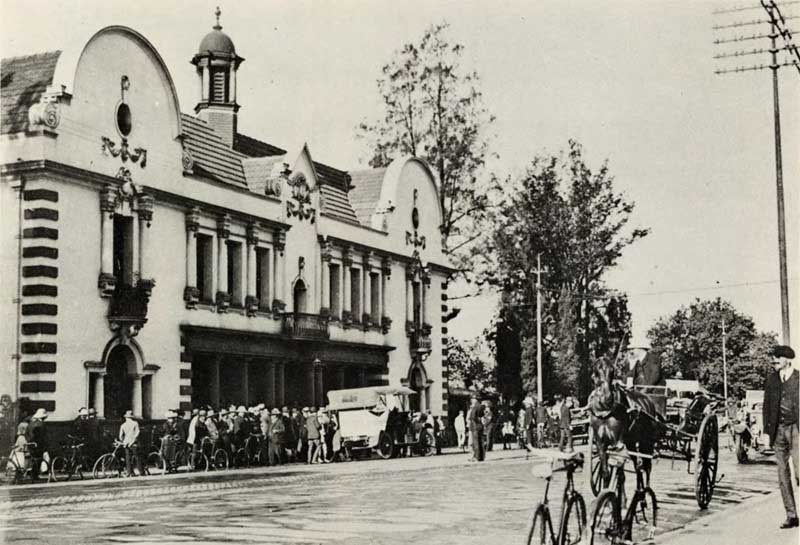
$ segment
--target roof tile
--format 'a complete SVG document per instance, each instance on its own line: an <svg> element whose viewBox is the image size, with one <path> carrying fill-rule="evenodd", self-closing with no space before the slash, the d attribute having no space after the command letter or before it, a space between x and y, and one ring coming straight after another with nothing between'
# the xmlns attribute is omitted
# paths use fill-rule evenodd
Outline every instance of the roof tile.
<svg viewBox="0 0 800 545"><path fill-rule="evenodd" d="M6 134L25 131L28 127L28 110L34 104L38 103L42 95L51 84L61 51L54 51L40 54L2 59L0 66L0 134Z"/></svg>

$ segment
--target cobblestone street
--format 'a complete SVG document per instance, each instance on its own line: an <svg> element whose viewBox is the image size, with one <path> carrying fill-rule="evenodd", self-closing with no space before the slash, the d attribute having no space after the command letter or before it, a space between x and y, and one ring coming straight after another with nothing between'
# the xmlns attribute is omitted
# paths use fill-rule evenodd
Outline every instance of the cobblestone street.
<svg viewBox="0 0 800 545"><path fill-rule="evenodd" d="M532 465L547 463L541 458L526 460L520 451L492 452L484 464L469 464L465 454L383 461L378 460L320 466L289 466L220 474L186 475L126 481L88 482L53 486L4 488L0 494L0 531L5 543L93 544L98 543L296 543L403 544L436 536L437 543L469 544L489 543L522 544L533 508L543 492L543 480L532 475ZM723 449L720 469L725 475L707 512L698 511L694 498L692 477L686 474L686 464L676 461L672 469L668 458L659 460L653 471L653 487L659 500L658 535L674 531L699 518L716 513L776 489L772 460L738 466L730 453ZM551 494L555 511L564 475L558 473ZM591 509L591 493L583 492Z"/></svg>

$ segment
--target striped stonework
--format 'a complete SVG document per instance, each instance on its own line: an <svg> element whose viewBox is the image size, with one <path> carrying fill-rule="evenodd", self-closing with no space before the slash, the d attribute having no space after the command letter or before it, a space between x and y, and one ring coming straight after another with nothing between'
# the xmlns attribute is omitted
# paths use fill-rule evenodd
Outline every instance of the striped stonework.
<svg viewBox="0 0 800 545"><path fill-rule="evenodd" d="M20 393L30 399L28 410L34 410L41 407L51 412L55 410L55 403L52 399L57 387L56 379L58 350L58 306L57 302L59 269L58 192L42 188L32 188L23 190L22 263L21 309L22 313L20 355Z"/></svg>
<svg viewBox="0 0 800 545"><path fill-rule="evenodd" d="M192 388L191 382L192 380L192 354L185 351L184 339L181 336L181 349L179 369L179 382L178 386L179 392L179 411L191 410L192 406L191 402Z"/></svg>
<svg viewBox="0 0 800 545"><path fill-rule="evenodd" d="M442 346L441 358L442 366L441 364L442 374L441 378L442 384L442 411L446 421L449 409L448 404L448 397L449 387L447 379L447 337L448 329L444 324L441 327L441 348ZM448 297L446 291L448 286L448 282L441 282L441 299L443 303L441 307L442 323L448 312L448 308L446 304Z"/></svg>

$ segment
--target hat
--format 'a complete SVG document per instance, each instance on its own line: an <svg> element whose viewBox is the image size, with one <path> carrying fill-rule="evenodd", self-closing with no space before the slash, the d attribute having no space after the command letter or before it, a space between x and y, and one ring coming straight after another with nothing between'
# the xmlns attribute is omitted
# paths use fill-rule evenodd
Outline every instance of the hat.
<svg viewBox="0 0 800 545"><path fill-rule="evenodd" d="M774 357L779 357L789 359L794 359L795 355L794 350L790 347L786 345L775 345L771 351L771 355Z"/></svg>
<svg viewBox="0 0 800 545"><path fill-rule="evenodd" d="M78 415L81 416L88 416L88 411L86 408L82 408L78 411Z"/></svg>
<svg viewBox="0 0 800 545"><path fill-rule="evenodd" d="M96 414L96 410L94 408L90 408L89 407L88 412L89 415Z"/></svg>
<svg viewBox="0 0 800 545"><path fill-rule="evenodd" d="M285 405L282 409L282 412L287 412L287 413L289 412L289 408L286 406Z"/></svg>
<svg viewBox="0 0 800 545"><path fill-rule="evenodd" d="M165 417L166 419L173 418L173 413L171 410L167 410L165 414Z"/></svg>
<svg viewBox="0 0 800 545"><path fill-rule="evenodd" d="M192 416L195 416L199 414L199 410L198 408L194 408L191 412Z"/></svg>
<svg viewBox="0 0 800 545"><path fill-rule="evenodd" d="M132 410L128 410L123 414L124 418L129 418L133 419L134 417L133 412Z"/></svg>
<svg viewBox="0 0 800 545"><path fill-rule="evenodd" d="M309 412L309 408L307 407L303 407L302 410L302 412Z"/></svg>
<svg viewBox="0 0 800 545"><path fill-rule="evenodd" d="M324 407L320 407L318 411L318 412L323 413L327 413L327 409Z"/></svg>
<svg viewBox="0 0 800 545"><path fill-rule="evenodd" d="M207 412L207 416L209 417L217 415L216 414L213 409L209 409Z"/></svg>
<svg viewBox="0 0 800 545"><path fill-rule="evenodd" d="M198 414L200 416L206 416L207 414L208 413L204 410L200 410Z"/></svg>
<svg viewBox="0 0 800 545"><path fill-rule="evenodd" d="M228 412L225 408L221 408L218 415L223 416L228 414Z"/></svg>
<svg viewBox="0 0 800 545"><path fill-rule="evenodd" d="M260 403L255 407L260 410L265 408L265 404L264 403Z"/></svg>
<svg viewBox="0 0 800 545"><path fill-rule="evenodd" d="M271 410L271 415L274 415L279 416L281 413L279 409L275 408Z"/></svg>
<svg viewBox="0 0 800 545"><path fill-rule="evenodd" d="M236 410L237 413L240 414L244 414L247 412L244 406L239 406Z"/></svg>
<svg viewBox="0 0 800 545"><path fill-rule="evenodd" d="M232 404L228 407L228 411L231 412L236 412L236 406Z"/></svg>
<svg viewBox="0 0 800 545"><path fill-rule="evenodd" d="M43 407L42 409L41 407L37 409L32 418L43 419L47 417L47 412Z"/></svg>

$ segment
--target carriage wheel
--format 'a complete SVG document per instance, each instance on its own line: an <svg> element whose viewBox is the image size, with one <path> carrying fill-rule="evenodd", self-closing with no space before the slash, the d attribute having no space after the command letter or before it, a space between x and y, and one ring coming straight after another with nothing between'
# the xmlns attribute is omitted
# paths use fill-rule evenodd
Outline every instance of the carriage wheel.
<svg viewBox="0 0 800 545"><path fill-rule="evenodd" d="M697 437L698 443L694 457L695 479L695 493L698 506L702 509L706 509L713 495L716 479L718 460L718 428L716 414L709 414L704 417Z"/></svg>
<svg viewBox="0 0 800 545"><path fill-rule="evenodd" d="M395 451L395 447L394 442L390 434L384 431L385 432L381 432L377 448L377 452L381 458L386 459L393 457Z"/></svg>
<svg viewBox="0 0 800 545"><path fill-rule="evenodd" d="M748 461L747 449L744 443L743 435L737 434L735 441L735 450L738 463L743 464Z"/></svg>

